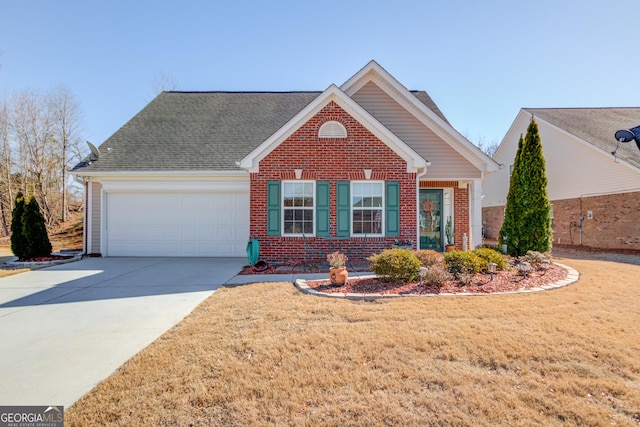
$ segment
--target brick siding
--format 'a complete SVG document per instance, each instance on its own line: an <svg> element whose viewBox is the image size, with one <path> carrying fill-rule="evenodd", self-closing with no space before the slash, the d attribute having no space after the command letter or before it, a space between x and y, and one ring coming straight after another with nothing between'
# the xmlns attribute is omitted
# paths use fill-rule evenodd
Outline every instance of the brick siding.
<svg viewBox="0 0 640 427"><path fill-rule="evenodd" d="M398 181L400 188L400 236L367 238L367 253L374 253L390 247L395 239L416 239L416 173L407 173L406 162L334 102L330 103L292 134L260 162L259 172L251 174L251 185L250 200L252 213L250 221L250 234L261 242L261 259L269 261L303 260L305 253L303 237L266 236L266 219L267 181L295 180L294 169L303 169L301 180L330 181L330 236L336 236L336 181L365 180L364 169L372 169L371 180ZM321 125L330 120L338 121L347 128L347 139L318 139L318 131ZM309 239L312 248L329 252L329 242L313 237ZM342 243L343 250L361 245L362 238L354 238Z"/></svg>
<svg viewBox="0 0 640 427"><path fill-rule="evenodd" d="M622 252L640 253L640 192L632 192L552 201L554 214L553 229L553 245L561 247L575 247L593 250L608 250ZM497 239L504 217L504 206L497 207L483 208L483 222L489 239ZM592 214L592 219L587 218L590 210ZM579 217L583 217L581 230Z"/></svg>

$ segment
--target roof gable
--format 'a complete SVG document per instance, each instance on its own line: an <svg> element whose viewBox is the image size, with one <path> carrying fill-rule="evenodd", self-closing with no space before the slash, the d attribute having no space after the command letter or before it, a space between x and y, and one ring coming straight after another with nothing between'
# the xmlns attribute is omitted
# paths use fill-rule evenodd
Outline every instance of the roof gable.
<svg viewBox="0 0 640 427"><path fill-rule="evenodd" d="M426 93L419 95L414 94L405 87L375 61L371 61L340 87L347 95L352 96L370 82L375 84L445 142L482 172L490 172L498 170L499 164L469 141L452 127L429 96L429 101L424 102Z"/></svg>
<svg viewBox="0 0 640 427"><path fill-rule="evenodd" d="M416 171L427 167L428 163L399 138L386 128L382 124L335 85L331 86L291 119L275 133L252 151L239 162L239 166L251 172L259 172L259 162L264 158L305 123L329 103L334 102L350 115L407 162L407 171Z"/></svg>

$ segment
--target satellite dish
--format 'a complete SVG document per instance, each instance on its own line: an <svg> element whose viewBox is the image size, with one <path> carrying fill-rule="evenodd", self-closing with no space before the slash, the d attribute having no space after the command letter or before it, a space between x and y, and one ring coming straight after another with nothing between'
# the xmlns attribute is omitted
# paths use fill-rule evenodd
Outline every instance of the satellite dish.
<svg viewBox="0 0 640 427"><path fill-rule="evenodd" d="M618 149L620 145L620 143L624 143L629 142L635 140L637 146L640 151L640 125L635 127L628 130L620 130L616 131L614 135L618 143L615 150L610 153L615 156Z"/></svg>
<svg viewBox="0 0 640 427"><path fill-rule="evenodd" d="M635 138L635 134L629 130L620 130L616 131L614 136L618 142L626 143L627 142L633 141Z"/></svg>
<svg viewBox="0 0 640 427"><path fill-rule="evenodd" d="M96 161L98 160L100 156L100 152L98 148L93 144L91 142L87 141L87 144L91 152L90 156L90 161Z"/></svg>

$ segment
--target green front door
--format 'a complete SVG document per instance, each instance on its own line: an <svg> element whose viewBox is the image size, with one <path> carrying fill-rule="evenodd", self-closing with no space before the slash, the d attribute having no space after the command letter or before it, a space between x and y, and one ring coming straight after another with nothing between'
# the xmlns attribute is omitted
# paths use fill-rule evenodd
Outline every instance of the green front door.
<svg viewBox="0 0 640 427"><path fill-rule="evenodd" d="M442 210L443 190L439 189L419 189L419 232L420 240L419 249L430 249L439 251L443 251L443 235Z"/></svg>

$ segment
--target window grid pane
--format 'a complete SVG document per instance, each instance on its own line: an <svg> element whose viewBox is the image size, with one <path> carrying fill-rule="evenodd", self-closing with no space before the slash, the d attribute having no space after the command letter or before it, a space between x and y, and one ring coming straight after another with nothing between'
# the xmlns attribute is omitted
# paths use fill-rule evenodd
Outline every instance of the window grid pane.
<svg viewBox="0 0 640 427"><path fill-rule="evenodd" d="M365 183L352 183L352 218L353 234L382 234L382 229L383 190L383 183L377 182L367 182Z"/></svg>
<svg viewBox="0 0 640 427"><path fill-rule="evenodd" d="M283 182L283 198L284 234L313 234L314 216L314 183L310 182Z"/></svg>

